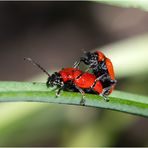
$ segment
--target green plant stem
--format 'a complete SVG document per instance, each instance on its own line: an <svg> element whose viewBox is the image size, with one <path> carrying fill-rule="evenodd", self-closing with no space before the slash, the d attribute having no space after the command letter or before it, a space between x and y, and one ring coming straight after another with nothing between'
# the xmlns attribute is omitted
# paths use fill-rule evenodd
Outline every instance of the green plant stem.
<svg viewBox="0 0 148 148"><path fill-rule="evenodd" d="M55 96L55 89L57 88L47 88L45 84L46 83L41 83L21 82L0 82L0 102L24 102L39 102L54 103L67 104L76 105L80 105L81 95L81 94L76 92L72 92L62 91L60 96L57 99ZM109 102L105 102L101 96L93 94L86 94L85 101L85 106L97 107L115 110L139 115L144 116L148 116L148 98L143 96L139 96L134 94L127 93L119 91L114 91L109 97L110 101Z"/></svg>

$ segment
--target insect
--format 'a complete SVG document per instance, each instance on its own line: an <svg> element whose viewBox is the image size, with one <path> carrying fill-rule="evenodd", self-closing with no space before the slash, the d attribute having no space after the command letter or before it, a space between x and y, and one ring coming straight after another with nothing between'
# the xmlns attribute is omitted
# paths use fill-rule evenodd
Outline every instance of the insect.
<svg viewBox="0 0 148 148"><path fill-rule="evenodd" d="M97 77L99 77L103 75L103 76L101 80L104 88L106 87L110 87L110 90L109 88L107 93L106 91L106 95L108 95L113 91L114 87L117 82L115 79L115 76L113 66L111 60L105 56L102 52L98 51L92 52L93 53L84 51L84 55L81 57L79 61L74 64L74 68L78 68L81 62L84 62L87 66L88 64L88 69L86 71L92 70L92 73Z"/></svg>
<svg viewBox="0 0 148 148"><path fill-rule="evenodd" d="M51 75L42 67L37 63L31 59L29 58L25 58L23 59L27 60L38 67L47 75L48 75L48 78L46 83L47 87L50 87L57 86L58 90L56 94L56 96L57 98L60 94L61 90L67 90L78 91L82 94L82 98L80 102L80 104L84 105L85 101L84 99L85 95L85 92L96 93L103 97L107 102L108 100L108 99L106 95L106 91L111 88L103 88L103 86L100 80L102 79L103 75L97 78L94 74L86 72L82 72L82 71L76 68L64 68L58 72L56 72Z"/></svg>

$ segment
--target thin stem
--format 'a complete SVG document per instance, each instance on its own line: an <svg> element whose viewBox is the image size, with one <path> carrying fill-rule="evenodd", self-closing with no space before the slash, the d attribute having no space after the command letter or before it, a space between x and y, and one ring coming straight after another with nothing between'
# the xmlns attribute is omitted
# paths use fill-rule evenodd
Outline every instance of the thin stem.
<svg viewBox="0 0 148 148"><path fill-rule="evenodd" d="M81 98L81 94L78 92L72 92L62 91L60 96L56 98L56 93L55 88L47 88L45 83L41 83L21 82L0 82L0 102L17 102L15 101L22 102L37 102L56 103L63 104L82 105L80 104ZM102 97L98 95L92 94L86 94L85 101L85 106L98 107L108 109L116 110L129 113L148 117L148 97L141 96L133 94L123 92L119 91L114 91L109 97L109 102L104 101Z"/></svg>

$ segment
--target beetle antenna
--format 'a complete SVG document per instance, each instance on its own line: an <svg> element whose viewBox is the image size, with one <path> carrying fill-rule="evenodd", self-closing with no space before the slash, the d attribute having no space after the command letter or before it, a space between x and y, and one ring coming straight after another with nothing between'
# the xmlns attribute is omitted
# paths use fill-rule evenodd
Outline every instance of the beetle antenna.
<svg viewBox="0 0 148 148"><path fill-rule="evenodd" d="M28 61L39 68L40 69L46 74L50 77L50 74L41 66L33 60L30 58L24 58L24 60Z"/></svg>

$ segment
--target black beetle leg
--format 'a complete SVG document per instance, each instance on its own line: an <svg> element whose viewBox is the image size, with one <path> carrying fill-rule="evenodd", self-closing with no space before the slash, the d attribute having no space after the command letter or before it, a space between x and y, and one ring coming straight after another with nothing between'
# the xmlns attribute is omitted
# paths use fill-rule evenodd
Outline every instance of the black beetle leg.
<svg viewBox="0 0 148 148"><path fill-rule="evenodd" d="M100 96L104 98L103 99L107 102L109 102L109 99L105 94L101 93Z"/></svg>
<svg viewBox="0 0 148 148"><path fill-rule="evenodd" d="M63 90L65 86L61 86L63 87L60 87L56 93L56 97L59 97L60 95L61 90Z"/></svg>
<svg viewBox="0 0 148 148"><path fill-rule="evenodd" d="M109 91L111 89L112 85L108 87L105 87L100 95L101 96L102 96L107 103L109 101L109 99L106 95Z"/></svg>
<svg viewBox="0 0 148 148"><path fill-rule="evenodd" d="M76 89L78 89L78 91L82 94L82 98L81 99L80 104L84 106L85 104L85 98L84 100L85 96L85 92L79 87L75 85Z"/></svg>
<svg viewBox="0 0 148 148"><path fill-rule="evenodd" d="M106 72L105 74L103 74L97 78L96 78L95 82L100 80L106 76Z"/></svg>
<svg viewBox="0 0 148 148"><path fill-rule="evenodd" d="M91 68L92 67L88 67L85 71L86 72L88 72Z"/></svg>
<svg viewBox="0 0 148 148"><path fill-rule="evenodd" d="M82 61L76 61L73 66L73 68L79 68L79 66L81 62Z"/></svg>

